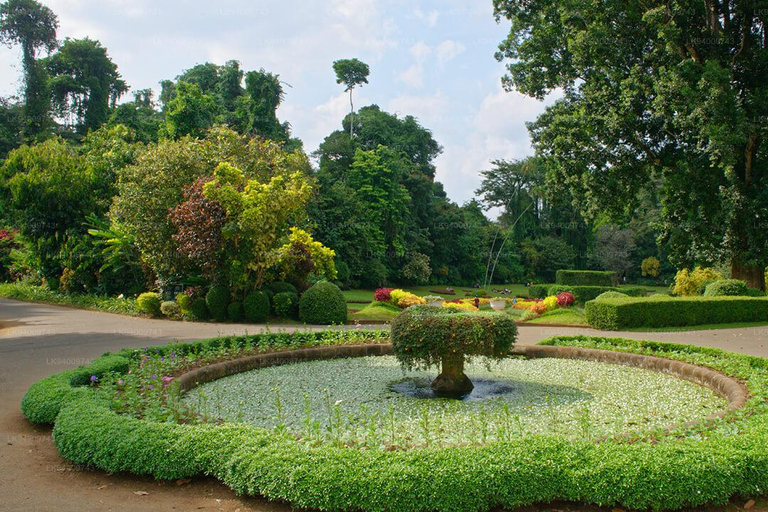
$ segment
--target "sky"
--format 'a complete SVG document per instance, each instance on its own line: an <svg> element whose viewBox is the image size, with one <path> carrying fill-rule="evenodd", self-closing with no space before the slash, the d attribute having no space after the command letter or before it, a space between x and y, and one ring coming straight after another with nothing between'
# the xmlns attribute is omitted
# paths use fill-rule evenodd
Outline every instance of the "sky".
<svg viewBox="0 0 768 512"><path fill-rule="evenodd" d="M158 94L160 80L172 78L198 63L239 60L244 71L263 68L281 77L286 95L277 116L291 124L294 135L302 139L307 152L313 152L326 136L338 128L349 109L348 97L336 82L331 62L344 58L360 58L371 67L369 84L353 91L354 108L375 103L388 112L415 116L443 147L443 153L436 159L437 179L443 183L449 198L461 204L472 198L480 183L480 171L489 168L491 159L518 159L533 153L525 123L534 120L553 99L541 102L515 92L506 92L500 87L505 65L496 61L493 54L509 31L509 22L495 23L491 0L239 0L41 0L60 17L59 37L99 39L133 91L152 87ZM20 49L0 47L0 95L20 94Z"/></svg>

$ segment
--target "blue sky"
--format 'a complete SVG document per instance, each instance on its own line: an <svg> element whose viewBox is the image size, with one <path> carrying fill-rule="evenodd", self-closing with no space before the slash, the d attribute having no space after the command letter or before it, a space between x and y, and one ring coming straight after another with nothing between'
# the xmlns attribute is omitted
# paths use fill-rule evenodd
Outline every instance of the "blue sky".
<svg viewBox="0 0 768 512"><path fill-rule="evenodd" d="M504 92L499 83L505 67L493 59L497 45L508 32L508 23L495 24L490 0L407 1L403 0L290 0L264 2L259 0L177 1L127 0L42 0L60 16L59 38L88 36L102 41L132 89L159 88L158 82L206 60L219 64L231 59L239 60L245 70L263 68L277 74L289 85L278 117L291 123L294 134L302 139L308 152L314 151L325 136L338 127L350 106L341 86L336 84L331 62L338 59L356 57L371 65L370 84L355 91L355 108L374 103L391 112L416 116L444 148L444 152L437 160L437 179L444 183L450 199L461 203L472 198L480 181L478 172L489 167L490 159L523 157L532 153L525 125L543 111L544 104L514 92ZM20 83L19 49L0 48L0 95L17 94Z"/></svg>

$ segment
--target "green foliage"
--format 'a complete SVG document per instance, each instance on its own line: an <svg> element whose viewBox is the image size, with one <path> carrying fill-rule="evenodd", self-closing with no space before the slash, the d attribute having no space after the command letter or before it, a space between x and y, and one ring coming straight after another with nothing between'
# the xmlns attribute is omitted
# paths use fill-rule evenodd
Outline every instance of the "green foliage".
<svg viewBox="0 0 768 512"><path fill-rule="evenodd" d="M13 283L0 284L0 297L29 302L55 304L86 309L98 310L127 315L136 315L140 313L136 305L136 301L131 298L123 298L85 294L71 295L54 291L44 286L37 286L18 282Z"/></svg>
<svg viewBox="0 0 768 512"><path fill-rule="evenodd" d="M338 324L345 324L347 320L347 309L346 302L342 293L338 286L328 282L318 282L301 295L299 306L299 317L302 322L309 324L327 325Z"/></svg>
<svg viewBox="0 0 768 512"><path fill-rule="evenodd" d="M216 285L211 287L206 295L205 299L208 310L215 321L220 322L226 321L228 314L228 307L230 303L230 292L227 287L220 285Z"/></svg>
<svg viewBox="0 0 768 512"><path fill-rule="evenodd" d="M523 255L531 276L536 278L545 282L552 282L555 278L556 272L564 268L572 268L576 259L576 255L573 247L560 238L552 236L543 236L530 241L530 239L523 241L520 249Z"/></svg>
<svg viewBox="0 0 768 512"><path fill-rule="evenodd" d="M182 313L186 313L190 312L192 300L188 294L184 292L177 294L175 299Z"/></svg>
<svg viewBox="0 0 768 512"><path fill-rule="evenodd" d="M710 268L697 267L692 272L686 268L678 271L675 277L674 294L681 296L694 296L699 295L704 292L705 287L705 283L710 283L722 279L722 275L714 269Z"/></svg>
<svg viewBox="0 0 768 512"><path fill-rule="evenodd" d="M198 297L192 300L189 311L194 319L198 321L203 321L207 320L210 316L208 309L207 303L205 298L201 297Z"/></svg>
<svg viewBox="0 0 768 512"><path fill-rule="evenodd" d="M558 270L556 273L556 284L561 285L586 286L595 286L610 287L615 286L618 282L618 277L616 272L612 271L593 271L571 270Z"/></svg>
<svg viewBox="0 0 768 512"><path fill-rule="evenodd" d="M543 299L549 295L549 291L550 285L530 285L528 288L528 293L529 297L534 298L538 298ZM569 291L568 289L563 291Z"/></svg>
<svg viewBox="0 0 768 512"><path fill-rule="evenodd" d="M344 59L338 60L333 63L333 68L336 75L338 84L342 84L346 86L346 92L359 85L368 84L367 78L370 72L369 66L360 60L354 58L352 59Z"/></svg>
<svg viewBox="0 0 768 512"><path fill-rule="evenodd" d="M660 261L656 257L652 257L645 258L641 263L641 269L643 277L658 277L660 271L661 265Z"/></svg>
<svg viewBox="0 0 768 512"><path fill-rule="evenodd" d="M163 315L169 318L175 318L179 317L181 313L181 309L178 303L174 301L163 301L160 306L160 310Z"/></svg>
<svg viewBox="0 0 768 512"><path fill-rule="evenodd" d="M691 297L677 298L661 296L644 298L628 298L588 301L585 309L587 320L590 326L604 330L619 330L628 328L690 326L709 324L768 321L768 298L726 297Z"/></svg>
<svg viewBox="0 0 768 512"><path fill-rule="evenodd" d="M638 297L644 297L647 293L645 288L639 287L623 287L623 288L599 286L576 286L555 285L548 287L548 296L557 295L563 292L569 292L573 294L577 304L585 304L586 302L594 299L603 293L608 292L619 292L629 296Z"/></svg>
<svg viewBox="0 0 768 512"><path fill-rule="evenodd" d="M282 281L275 281L265 285L263 289L269 290L273 296L279 293L290 293L298 295L299 291L295 286L289 283Z"/></svg>
<svg viewBox="0 0 768 512"><path fill-rule="evenodd" d="M703 295L708 297L723 296L748 296L747 284L744 281L732 279L723 279L714 281L706 285Z"/></svg>
<svg viewBox="0 0 768 512"><path fill-rule="evenodd" d="M733 496L758 496L768 470L766 417L763 405L766 396L765 359L708 348L625 339L578 336L551 338L544 344L641 353L705 365L745 382L753 398L748 401L744 412L729 413L725 420L710 427L682 428L677 435L635 439L605 439L599 443L546 436L530 436L478 446L431 446L408 450L358 450L326 444L314 446L286 435L246 425L228 424L183 425L142 420L115 413L93 388L69 386L70 371L33 384L22 402L23 413L34 423L54 423L54 441L62 456L74 463L88 465L112 472L123 471L165 479L211 475L239 493L283 500L298 508L415 512L424 510L479 511L560 500L633 509L679 509L729 501ZM282 333L204 340L155 348L160 355L216 353L223 346L240 351L245 345L274 348L349 343L355 332ZM380 333L364 333L369 342L380 340ZM300 478L295 478L297 461L304 469ZM123 351L132 357L140 357L140 351Z"/></svg>
<svg viewBox="0 0 768 512"><path fill-rule="evenodd" d="M608 291L602 293L595 298L595 300L611 299L618 298L628 298L630 295L616 291Z"/></svg>
<svg viewBox="0 0 768 512"><path fill-rule="evenodd" d="M242 321L244 315L243 308L243 304L240 302L235 301L235 302L230 303L227 309L227 317L230 322L238 322Z"/></svg>
<svg viewBox="0 0 768 512"><path fill-rule="evenodd" d="M517 335L517 327L512 316L499 312L472 312L451 308L440 308L428 306L413 306L407 309L392 321L391 334L394 352L400 362L407 368L427 368L439 365L445 355L457 353L469 356L476 355L499 359L505 357L515 342Z"/></svg>
<svg viewBox="0 0 768 512"><path fill-rule="evenodd" d="M204 94L196 83L180 82L176 88L176 95L169 103L165 111L166 123L162 130L172 139L177 139L184 136L203 137L206 131L213 126L219 113L219 107L212 95Z"/></svg>
<svg viewBox="0 0 768 512"><path fill-rule="evenodd" d="M243 303L244 316L247 321L253 323L261 323L265 321L269 315L270 311L270 299L266 292L258 290L249 293L246 297Z"/></svg>
<svg viewBox="0 0 768 512"><path fill-rule="evenodd" d="M407 261L403 267L402 272L403 280L407 282L419 284L427 283L431 274L430 261L429 257L427 255L419 253L413 253L408 257Z"/></svg>
<svg viewBox="0 0 768 512"><path fill-rule="evenodd" d="M152 292L146 292L141 294L140 294L136 301L136 306L139 311L154 317L159 317L161 314L161 297L158 293Z"/></svg>
<svg viewBox="0 0 768 512"><path fill-rule="evenodd" d="M288 292L277 292L272 299L272 307L275 315L279 318L296 318L298 315L299 297L296 293Z"/></svg>
<svg viewBox="0 0 768 512"><path fill-rule="evenodd" d="M130 360L124 355L107 353L93 361L90 365L78 367L70 373L69 385L75 387L92 385L94 376L97 382L110 373L126 373L129 368Z"/></svg>

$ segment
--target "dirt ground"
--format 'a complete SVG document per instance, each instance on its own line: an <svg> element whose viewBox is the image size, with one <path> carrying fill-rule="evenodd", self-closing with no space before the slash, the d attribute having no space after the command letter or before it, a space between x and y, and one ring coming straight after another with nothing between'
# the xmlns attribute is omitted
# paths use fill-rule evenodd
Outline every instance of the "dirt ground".
<svg viewBox="0 0 768 512"><path fill-rule="evenodd" d="M174 340L190 340L215 336L260 331L263 325L201 324L137 318L0 299L0 511L166 511L170 510L287 511L292 509L286 505L253 498L241 498L213 479L201 478L189 481L161 482L129 475L114 475L75 465L61 458L52 442L50 428L34 428L20 413L20 401L29 386L39 379L89 362L107 351L115 351L125 347L142 347L168 343ZM705 345L768 357L768 327L664 333L615 333L624 337ZM562 334L596 334L593 330L539 326L525 326L520 329L520 344L531 344L550 336ZM706 512L751 510L768 512L768 501L750 502L747 498L736 500L728 507L709 507ZM612 510L555 503L550 505L522 508L524 512L543 511L591 511ZM280 327L270 326L273 331Z"/></svg>

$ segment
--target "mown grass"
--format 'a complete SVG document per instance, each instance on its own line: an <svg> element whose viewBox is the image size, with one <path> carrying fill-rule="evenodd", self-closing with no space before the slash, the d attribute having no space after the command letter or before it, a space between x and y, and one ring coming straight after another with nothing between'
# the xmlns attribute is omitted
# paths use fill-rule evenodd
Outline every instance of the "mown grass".
<svg viewBox="0 0 768 512"><path fill-rule="evenodd" d="M541 316L530 320L524 323L533 324L556 324L580 326L588 326L585 315L584 309L572 307L567 309L559 309L547 312Z"/></svg>

